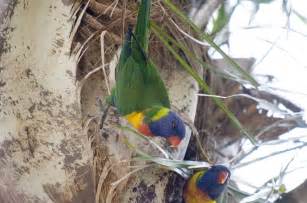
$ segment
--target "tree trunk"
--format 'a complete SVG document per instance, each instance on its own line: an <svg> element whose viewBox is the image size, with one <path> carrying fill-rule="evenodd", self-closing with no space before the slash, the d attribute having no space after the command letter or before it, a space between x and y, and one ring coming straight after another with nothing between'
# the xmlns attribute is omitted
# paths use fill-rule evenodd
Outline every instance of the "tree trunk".
<svg viewBox="0 0 307 203"><path fill-rule="evenodd" d="M2 28L6 34L2 41L0 79L0 126L1 130L0 145L0 202L91 202L93 198L93 193L90 163L91 155L86 136L82 133L80 104L76 92L75 74L76 70L76 60L69 54L71 41L69 37L72 24L70 17L71 5L64 1L42 0L44 1L29 0L27 1L11 1L3 14L6 14L1 24L7 28Z"/></svg>

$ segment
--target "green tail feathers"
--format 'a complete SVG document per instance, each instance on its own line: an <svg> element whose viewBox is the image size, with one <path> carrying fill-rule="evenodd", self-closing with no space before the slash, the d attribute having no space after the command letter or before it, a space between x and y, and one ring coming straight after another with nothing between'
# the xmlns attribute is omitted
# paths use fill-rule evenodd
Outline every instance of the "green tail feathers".
<svg viewBox="0 0 307 203"><path fill-rule="evenodd" d="M136 40L133 40L133 48L138 48L138 46L140 45L144 52L147 53L148 49L149 37L149 24L150 14L151 4L151 0L142 0L141 3L138 13L137 22L135 32L135 36ZM138 44L136 43L139 43L139 45Z"/></svg>

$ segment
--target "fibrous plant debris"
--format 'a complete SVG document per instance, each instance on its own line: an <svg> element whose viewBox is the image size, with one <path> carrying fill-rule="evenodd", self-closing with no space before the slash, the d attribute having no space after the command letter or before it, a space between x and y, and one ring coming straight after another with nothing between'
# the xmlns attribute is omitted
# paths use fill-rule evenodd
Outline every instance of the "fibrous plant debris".
<svg viewBox="0 0 307 203"><path fill-rule="evenodd" d="M109 91L105 84L107 79L112 84L112 72L118 56L118 50L122 43L124 34L129 26L135 24L138 7L136 1L125 0L121 1L101 0L92 0L90 1L77 1L74 6L76 15L80 17L80 23L76 23L76 28L72 49L82 47L81 58L77 71L77 80L82 81L81 98L83 118L86 122L90 117L91 121L87 126L94 156L93 165L97 202L105 200L122 201L136 199L140 202L147 202L159 197L153 195L167 184L168 195L161 198L179 200L178 195L171 195L179 192L171 189L175 184L183 185L181 180L168 173L163 174L159 169L146 169L146 172L138 172L138 178L132 175L133 178L122 178L132 172L131 167L134 163L129 160L133 154L123 142L122 131L115 128L119 123L115 111L108 115L102 129L100 121L101 109L97 102L97 97L103 102ZM232 160L234 153L228 155L219 148L225 149L232 144L238 145L238 151L243 134L231 125L226 115L208 98L201 97L198 103L196 119L195 123L200 135L203 146L213 162ZM270 126L277 122L284 122L279 118L270 118L263 114L259 114L256 102L246 98L227 98L225 103L235 114L241 123L253 134L260 134L258 139L264 140L273 139L297 125L297 121L302 119L285 121L288 126L281 125L261 133L262 128ZM204 61L211 63L215 68L226 69L227 65L214 61L210 61L207 55L208 47L203 44L194 42L188 35L195 36L190 27L181 22L177 16L172 13L158 1L154 1L152 6L151 19L166 31L172 37ZM214 91L218 95L229 96L242 93L269 100L276 99L288 105L291 110L297 113L301 109L286 102L280 98L269 93L244 88L240 82L221 78L209 70L204 70L201 65L193 58L180 49L177 49L179 55L199 73ZM178 71L179 65L160 41L152 34L149 53L154 62L162 69L164 80L168 81L167 85L171 86L174 79L172 73ZM189 146L187 158L199 160L202 150L196 149L196 140L192 139ZM180 107L180 111L192 111L188 103ZM191 87L195 95L199 91L195 82ZM149 192L144 196L132 191L145 191ZM114 183L123 179L124 181L115 188ZM248 72L252 63L244 66ZM145 174L148 180L143 180L140 174ZM100 41L102 32L104 37L102 45ZM194 117L196 112L187 112ZM246 121L255 119L255 122L251 123ZM130 191L128 196L123 191ZM104 49L102 54L101 49L103 44ZM102 61L105 66L101 69ZM151 187L156 184L156 188Z"/></svg>

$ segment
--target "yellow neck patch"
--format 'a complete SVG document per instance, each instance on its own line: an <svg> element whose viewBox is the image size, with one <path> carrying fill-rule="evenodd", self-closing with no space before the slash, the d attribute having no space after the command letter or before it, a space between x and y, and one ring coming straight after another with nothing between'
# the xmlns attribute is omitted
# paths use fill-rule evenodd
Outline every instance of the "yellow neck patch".
<svg viewBox="0 0 307 203"><path fill-rule="evenodd" d="M162 108L152 117L152 121L156 121L160 119L168 114L170 110L167 108Z"/></svg>
<svg viewBox="0 0 307 203"><path fill-rule="evenodd" d="M144 116L145 115L141 112L134 112L132 113L131 113L125 116L125 117L130 124L136 129L138 129L143 122Z"/></svg>

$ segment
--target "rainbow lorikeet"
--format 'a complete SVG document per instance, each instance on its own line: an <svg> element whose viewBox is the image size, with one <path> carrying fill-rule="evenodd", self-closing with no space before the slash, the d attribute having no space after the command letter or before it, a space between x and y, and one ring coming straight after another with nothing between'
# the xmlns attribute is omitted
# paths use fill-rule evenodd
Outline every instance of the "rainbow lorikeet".
<svg viewBox="0 0 307 203"><path fill-rule="evenodd" d="M141 133L148 136L160 136L166 138L171 146L178 146L185 135L185 126L182 120L177 114L170 110L170 101L164 84L154 64L147 56L149 39L149 24L151 1L149 0L142 0L138 13L137 22L135 33L133 33L131 27L128 30L126 37L115 72L116 85L112 92L112 102L115 106L120 114L127 119L130 124Z"/></svg>
<svg viewBox="0 0 307 203"><path fill-rule="evenodd" d="M216 165L205 171L200 171L191 176L184 187L183 196L185 203L215 203L215 201L224 190L230 176L230 172L227 167L220 165Z"/></svg>

